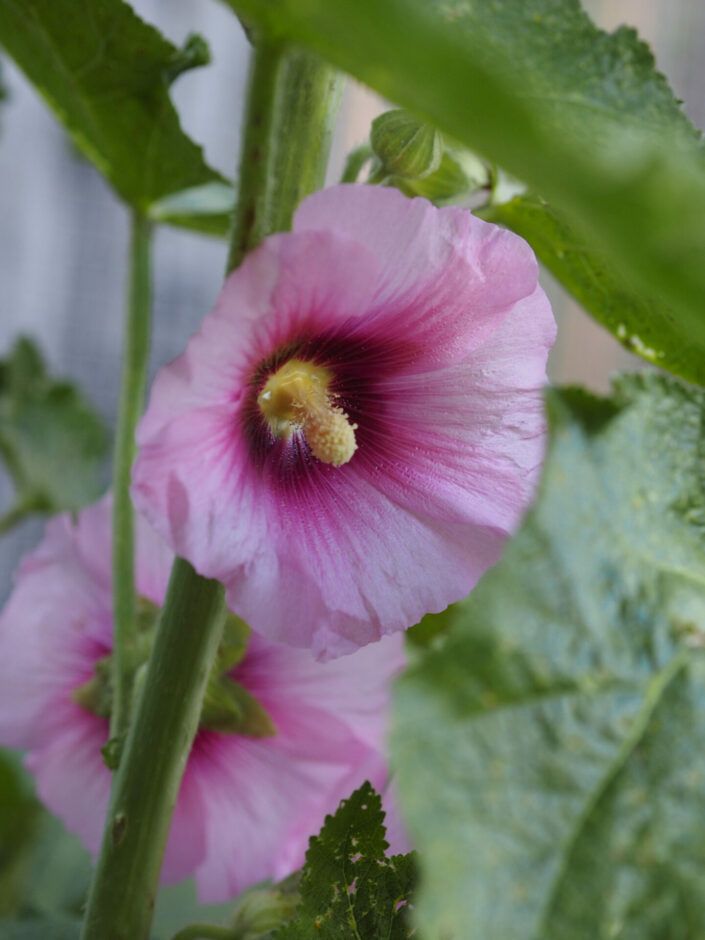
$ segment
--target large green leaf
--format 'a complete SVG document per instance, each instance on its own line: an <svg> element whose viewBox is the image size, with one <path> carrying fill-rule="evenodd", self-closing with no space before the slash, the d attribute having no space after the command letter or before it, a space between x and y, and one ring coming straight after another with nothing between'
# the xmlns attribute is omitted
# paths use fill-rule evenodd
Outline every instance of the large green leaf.
<svg viewBox="0 0 705 940"><path fill-rule="evenodd" d="M655 374L620 380L612 399L596 399L578 391L550 392L552 438L539 500L500 562L467 599L452 609L453 622L441 648L429 651L397 685L393 753L404 814L423 863L420 927L444 928L463 940L696 940L705 936L705 467L705 394Z"/></svg>
<svg viewBox="0 0 705 940"><path fill-rule="evenodd" d="M631 351L663 368L705 385L705 360L702 349L692 343L689 328L657 299L637 292L607 255L593 249L580 234L570 227L558 212L537 196L518 196L504 204L486 207L477 212L482 218L504 225L523 237L529 242L540 260L575 298Z"/></svg>
<svg viewBox="0 0 705 940"><path fill-rule="evenodd" d="M575 0L440 0L228 0L238 11L276 34L288 36L311 47L391 99L411 109L520 178L563 212L570 223L644 296L653 296L656 304L679 317L695 356L705 355L705 167L700 136L686 120L648 50L628 28L608 35L595 28ZM663 351L658 318L652 325L655 355Z"/></svg>
<svg viewBox="0 0 705 940"><path fill-rule="evenodd" d="M384 818L380 796L366 783L341 804L334 816L328 816L319 835L311 838L301 881L301 903L295 919L273 933L273 940L400 940L412 936L413 929L409 922L409 904L415 884L415 861L412 855L386 857Z"/></svg>
<svg viewBox="0 0 705 940"><path fill-rule="evenodd" d="M96 164L126 202L144 210L163 196L221 179L204 161L201 149L183 133L169 94L169 84L181 71L208 61L204 42L194 37L179 51L153 28L138 18L123 0L0 0L0 42L46 99L84 154Z"/></svg>
<svg viewBox="0 0 705 940"><path fill-rule="evenodd" d="M103 466L108 447L107 432L100 418L72 385L50 378L35 346L28 339L20 339L9 355L0 362L0 454L14 482L19 517L30 511L55 512L68 509L74 510L96 498L103 488Z"/></svg>

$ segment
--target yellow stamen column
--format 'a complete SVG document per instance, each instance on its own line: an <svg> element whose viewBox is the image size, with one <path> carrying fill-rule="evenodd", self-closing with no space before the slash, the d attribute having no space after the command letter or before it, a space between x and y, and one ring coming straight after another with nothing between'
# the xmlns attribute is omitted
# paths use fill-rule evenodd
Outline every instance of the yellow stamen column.
<svg viewBox="0 0 705 940"><path fill-rule="evenodd" d="M355 433L357 425L352 423L342 409L335 404L335 397L329 390L332 374L328 369L303 360L292 359L275 372L267 381L258 398L258 404L274 435L280 438L288 438L295 429L302 432L314 457L323 462L339 468L351 459L357 448Z"/></svg>

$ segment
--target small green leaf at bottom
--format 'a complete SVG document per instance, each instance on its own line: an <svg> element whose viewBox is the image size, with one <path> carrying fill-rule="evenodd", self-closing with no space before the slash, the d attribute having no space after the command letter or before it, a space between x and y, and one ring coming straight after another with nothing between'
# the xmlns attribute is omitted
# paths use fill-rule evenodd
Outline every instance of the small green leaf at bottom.
<svg viewBox="0 0 705 940"><path fill-rule="evenodd" d="M273 940L405 940L413 931L409 915L415 882L415 859L413 854L386 857L384 817L380 797L367 781L349 799L342 802L335 815L327 817L321 833L310 841L301 882L301 903L295 920L276 931L272 936Z"/></svg>

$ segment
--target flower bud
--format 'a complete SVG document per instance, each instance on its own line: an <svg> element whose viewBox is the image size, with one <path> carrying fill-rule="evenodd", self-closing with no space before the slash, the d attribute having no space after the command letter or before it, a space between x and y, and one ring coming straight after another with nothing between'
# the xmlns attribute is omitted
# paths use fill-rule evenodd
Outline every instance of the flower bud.
<svg viewBox="0 0 705 940"><path fill-rule="evenodd" d="M442 139L440 133L430 125L422 123L405 110L400 109L387 112L377 117L372 123L370 138L372 148L388 175L412 179L422 178L437 170L440 165L442 153Z"/></svg>

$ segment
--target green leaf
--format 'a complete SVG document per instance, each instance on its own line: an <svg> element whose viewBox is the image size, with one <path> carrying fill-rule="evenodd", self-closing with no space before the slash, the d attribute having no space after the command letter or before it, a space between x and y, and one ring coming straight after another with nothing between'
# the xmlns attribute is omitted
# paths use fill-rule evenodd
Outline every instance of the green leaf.
<svg viewBox="0 0 705 940"><path fill-rule="evenodd" d="M68 832L57 818L41 808L35 829L36 834L30 846L28 863L24 869L24 877L16 899L22 915L53 918L59 917L80 918L84 908L92 871L92 865L89 853L74 834Z"/></svg>
<svg viewBox="0 0 705 940"><path fill-rule="evenodd" d="M139 19L128 5L119 0L0 0L0 43L40 91L83 153L97 166L128 204L146 211L152 203L172 193L222 179L220 175L206 165L201 149L183 133L169 94L169 85L182 71L208 61L207 47L200 37L189 37L182 51L174 47L152 27Z"/></svg>
<svg viewBox="0 0 705 940"><path fill-rule="evenodd" d="M705 160L699 134L683 115L664 78L656 71L651 53L631 29L621 28L611 36L597 29L573 0L306 0L228 0L242 14L273 32L304 44L522 180L557 208L593 249L610 257L614 268L644 296L651 296L680 320L695 355L705 356L705 169ZM653 347L657 355L664 347L654 325Z"/></svg>
<svg viewBox="0 0 705 940"><path fill-rule="evenodd" d="M79 940L81 928L81 921L76 919L58 918L49 919L33 917L25 920L8 919L0 918L0 936L5 940Z"/></svg>
<svg viewBox="0 0 705 940"><path fill-rule="evenodd" d="M0 454L14 483L17 504L24 512L74 510L97 497L103 488L102 470L108 446L108 437L103 423L76 388L67 383L55 380L48 375L38 350L28 339L20 339L7 357L0 361Z"/></svg>
<svg viewBox="0 0 705 940"><path fill-rule="evenodd" d="M563 286L601 323L621 341L626 348L650 362L701 384L705 384L705 360L700 349L691 342L690 330L654 296L640 296L607 256L592 249L585 240L569 226L558 212L536 196L519 196L504 204L485 208L476 213L483 218L510 228L529 242L539 258Z"/></svg>
<svg viewBox="0 0 705 940"><path fill-rule="evenodd" d="M27 870L32 839L37 829L41 810L26 779L26 773L21 769L18 756L10 751L0 750L0 916L11 913L17 908L20 885Z"/></svg>
<svg viewBox="0 0 705 940"><path fill-rule="evenodd" d="M401 940L413 935L408 916L415 879L414 855L386 857L384 818L380 799L369 783L365 783L347 800L343 801L334 816L328 816L320 834L310 840L301 882L301 903L296 919L273 934L273 940L382 940Z"/></svg>
<svg viewBox="0 0 705 940"><path fill-rule="evenodd" d="M19 913L22 917L55 919L80 917L86 898L92 867L89 854L75 835L68 833L60 821L48 813L36 799L33 780L22 767L19 753L0 749L0 916ZM0 926L0 937L6 937Z"/></svg>
<svg viewBox="0 0 705 940"><path fill-rule="evenodd" d="M465 601L452 608L454 621L442 647L429 652L398 684L395 704L394 763L405 819L424 865L418 928L444 929L466 940L691 940L705 935L705 814L702 809L705 784L705 393L653 374L621 379L611 399L599 399L577 389L549 393L552 437L539 499L499 563Z"/></svg>
<svg viewBox="0 0 705 940"><path fill-rule="evenodd" d="M215 236L225 237L228 233L235 202L235 190L233 186L224 182L215 181L181 191L165 197L156 202L150 207L149 216L153 221L194 229Z"/></svg>

